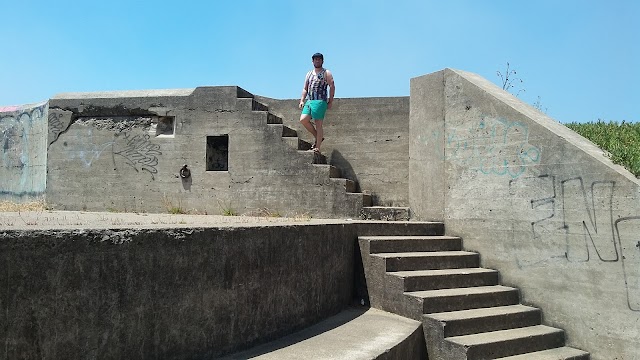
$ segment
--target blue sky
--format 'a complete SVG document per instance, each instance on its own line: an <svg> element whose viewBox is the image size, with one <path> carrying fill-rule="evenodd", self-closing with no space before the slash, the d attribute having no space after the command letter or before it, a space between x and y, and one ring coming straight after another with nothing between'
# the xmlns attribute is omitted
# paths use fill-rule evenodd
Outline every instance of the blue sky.
<svg viewBox="0 0 640 360"><path fill-rule="evenodd" d="M532 105L539 99L543 111L560 122L610 120L640 121L640 2L635 0L474 1L470 0L322 1L132 1L114 0L97 2L60 0L55 2L0 0L2 52L0 56L0 105L16 105L43 101L59 93L116 90L188 88L200 86L237 85L255 94L281 99L297 98L300 94L305 73L311 66L311 55L318 51L325 53L325 66L335 74L337 98L409 95L409 79L448 67L476 73L495 83L501 83L496 71L505 71L507 61L522 80L514 90L522 88L519 98Z"/></svg>

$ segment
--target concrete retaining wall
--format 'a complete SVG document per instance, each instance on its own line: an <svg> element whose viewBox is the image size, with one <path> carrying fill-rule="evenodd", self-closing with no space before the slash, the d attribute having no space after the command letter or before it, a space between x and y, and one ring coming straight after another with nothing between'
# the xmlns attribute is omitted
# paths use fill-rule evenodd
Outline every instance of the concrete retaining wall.
<svg viewBox="0 0 640 360"><path fill-rule="evenodd" d="M47 137L47 128L48 106L47 102L33 105L0 107L0 201L9 201L19 203L44 199L46 185Z"/></svg>
<svg viewBox="0 0 640 360"><path fill-rule="evenodd" d="M626 170L611 163L603 153L590 142L487 81L471 73L448 69L411 80L410 196L412 212L417 219L444 219L448 234L464 237L464 248L481 252L483 266L500 270L502 282L522 289L523 302L543 308L545 322L567 330L568 345L589 351L596 360L623 360L640 359L640 241L640 182Z"/></svg>
<svg viewBox="0 0 640 360"><path fill-rule="evenodd" d="M370 193L373 197L373 205L388 206L409 206L408 190L409 184L408 180L409 166L408 152L409 148L409 97L384 97L382 98L341 98L335 99L332 109L328 111L324 125L325 139L322 146L322 151L327 157L329 163L341 169L344 177L358 182L361 190ZM283 118L285 124L296 130L302 138L312 143L312 135L299 123L300 113L298 107L299 99L287 100L276 100L264 97L256 97L261 102L267 104L272 112Z"/></svg>
<svg viewBox="0 0 640 360"><path fill-rule="evenodd" d="M0 231L0 327L1 359L72 359L89 358L134 359L210 358L282 336L337 313L349 304L352 298L356 227L344 225L290 225L247 228L18 231Z"/></svg>

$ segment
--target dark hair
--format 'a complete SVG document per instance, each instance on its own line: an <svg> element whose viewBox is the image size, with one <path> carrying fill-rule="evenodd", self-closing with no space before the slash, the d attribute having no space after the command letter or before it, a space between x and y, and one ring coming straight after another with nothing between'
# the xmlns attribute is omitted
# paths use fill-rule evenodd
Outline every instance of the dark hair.
<svg viewBox="0 0 640 360"><path fill-rule="evenodd" d="M319 53L316 53L312 55L312 59L318 58L323 59L323 54Z"/></svg>

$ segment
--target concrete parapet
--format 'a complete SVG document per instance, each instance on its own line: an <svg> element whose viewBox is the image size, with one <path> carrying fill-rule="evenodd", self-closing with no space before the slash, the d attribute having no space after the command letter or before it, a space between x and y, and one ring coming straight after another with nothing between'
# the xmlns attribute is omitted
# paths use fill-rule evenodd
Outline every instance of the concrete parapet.
<svg viewBox="0 0 640 360"><path fill-rule="evenodd" d="M59 359L98 358L126 359L153 357L162 358L214 358L222 354L280 337L336 314L350 304L352 298L356 226L328 224L225 228L205 228L0 231L0 300L3 310L0 314L0 341L5 345L0 359L54 358Z"/></svg>

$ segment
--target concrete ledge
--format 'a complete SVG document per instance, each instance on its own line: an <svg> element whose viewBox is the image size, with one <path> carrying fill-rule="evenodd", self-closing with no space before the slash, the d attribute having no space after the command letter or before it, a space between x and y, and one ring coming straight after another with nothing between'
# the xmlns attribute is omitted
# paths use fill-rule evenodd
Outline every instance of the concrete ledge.
<svg viewBox="0 0 640 360"><path fill-rule="evenodd" d="M299 332L267 344L223 358L225 360L256 359L268 360L329 359L361 360L368 359L404 359L409 360L426 358L425 348L420 322L376 309L352 308Z"/></svg>

